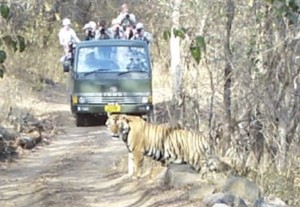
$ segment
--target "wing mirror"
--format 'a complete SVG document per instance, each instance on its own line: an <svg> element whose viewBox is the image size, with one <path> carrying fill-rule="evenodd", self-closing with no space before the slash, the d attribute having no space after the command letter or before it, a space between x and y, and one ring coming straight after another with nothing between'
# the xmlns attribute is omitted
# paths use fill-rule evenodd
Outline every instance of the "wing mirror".
<svg viewBox="0 0 300 207"><path fill-rule="evenodd" d="M70 60L64 60L62 64L63 64L63 72L69 72L70 70Z"/></svg>

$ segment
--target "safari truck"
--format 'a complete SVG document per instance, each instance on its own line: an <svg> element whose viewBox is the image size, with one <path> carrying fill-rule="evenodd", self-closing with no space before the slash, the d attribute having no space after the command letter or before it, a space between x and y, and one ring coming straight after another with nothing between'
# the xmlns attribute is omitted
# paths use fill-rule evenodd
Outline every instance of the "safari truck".
<svg viewBox="0 0 300 207"><path fill-rule="evenodd" d="M76 126L84 126L89 119L93 116L99 117L101 120L106 119L108 113L122 113L142 116L147 119L151 119L153 115L152 92L152 74L150 56L148 46L144 41L134 40L123 40L109 39L107 40L94 40L77 43L73 50L71 58L63 63L64 67L64 72L68 72L68 89L70 100L71 111L76 120Z"/></svg>

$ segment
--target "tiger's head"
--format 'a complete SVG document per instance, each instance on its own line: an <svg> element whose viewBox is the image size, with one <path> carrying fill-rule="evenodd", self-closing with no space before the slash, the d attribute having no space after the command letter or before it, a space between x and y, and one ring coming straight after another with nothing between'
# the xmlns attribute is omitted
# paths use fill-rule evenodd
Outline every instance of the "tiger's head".
<svg viewBox="0 0 300 207"><path fill-rule="evenodd" d="M118 124L119 116L121 115L117 114L112 114L112 115L108 113L108 118L105 124L107 126L108 130L111 134L114 137L118 137L119 132L119 128Z"/></svg>
<svg viewBox="0 0 300 207"><path fill-rule="evenodd" d="M106 122L106 126L107 126L109 131L114 135L112 136L117 136L122 139L125 143L127 143L128 135L130 131L131 127L131 123L136 121L140 122L144 120L141 117L137 116L133 116L122 114L111 114L113 115L108 114L108 118Z"/></svg>
<svg viewBox="0 0 300 207"><path fill-rule="evenodd" d="M130 131L130 125L129 123L131 119L129 118L133 116L129 116L121 114L111 114L113 115L108 114L108 118L106 122L106 127L107 125L108 129L112 134L112 136L116 136L122 138L123 142L127 142L128 135Z"/></svg>

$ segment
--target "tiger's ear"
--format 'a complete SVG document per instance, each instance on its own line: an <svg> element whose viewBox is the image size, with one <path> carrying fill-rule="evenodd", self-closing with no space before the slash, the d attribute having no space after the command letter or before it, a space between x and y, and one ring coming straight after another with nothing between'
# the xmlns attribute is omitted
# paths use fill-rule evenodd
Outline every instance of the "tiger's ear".
<svg viewBox="0 0 300 207"><path fill-rule="evenodd" d="M132 121L132 118L129 116L125 114L121 115L120 115L119 119L127 122L127 123Z"/></svg>
<svg viewBox="0 0 300 207"><path fill-rule="evenodd" d="M120 119L118 120L122 120L126 119L126 115L122 114L120 114L118 118Z"/></svg>

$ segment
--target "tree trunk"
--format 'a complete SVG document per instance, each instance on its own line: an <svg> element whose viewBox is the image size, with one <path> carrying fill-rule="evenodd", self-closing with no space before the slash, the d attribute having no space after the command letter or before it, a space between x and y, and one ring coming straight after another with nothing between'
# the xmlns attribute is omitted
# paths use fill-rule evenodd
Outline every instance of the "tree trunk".
<svg viewBox="0 0 300 207"><path fill-rule="evenodd" d="M180 24L179 22L180 14L180 7L182 0L171 0L172 10L172 24L170 42L171 63L171 67L172 87L172 93L173 97L177 97L177 93L178 95L180 91L181 75L181 65L180 44L180 39L179 37L175 37L173 31L174 28L179 28Z"/></svg>
<svg viewBox="0 0 300 207"><path fill-rule="evenodd" d="M224 136L224 141L225 147L230 143L231 139L232 126L231 121L231 96L232 74L232 54L230 46L230 41L232 24L234 17L235 8L233 0L227 0L226 9L226 14L227 18L226 25L226 31L225 40L224 51L226 59L226 62L224 70L224 92L223 97L225 113L225 117L224 121L225 125Z"/></svg>
<svg viewBox="0 0 300 207"><path fill-rule="evenodd" d="M283 120L279 122L278 129L278 134L279 146L278 159L277 157L278 162L277 165L279 172L283 172L285 168L286 164L287 150L287 143L286 139L287 135L287 124Z"/></svg>

